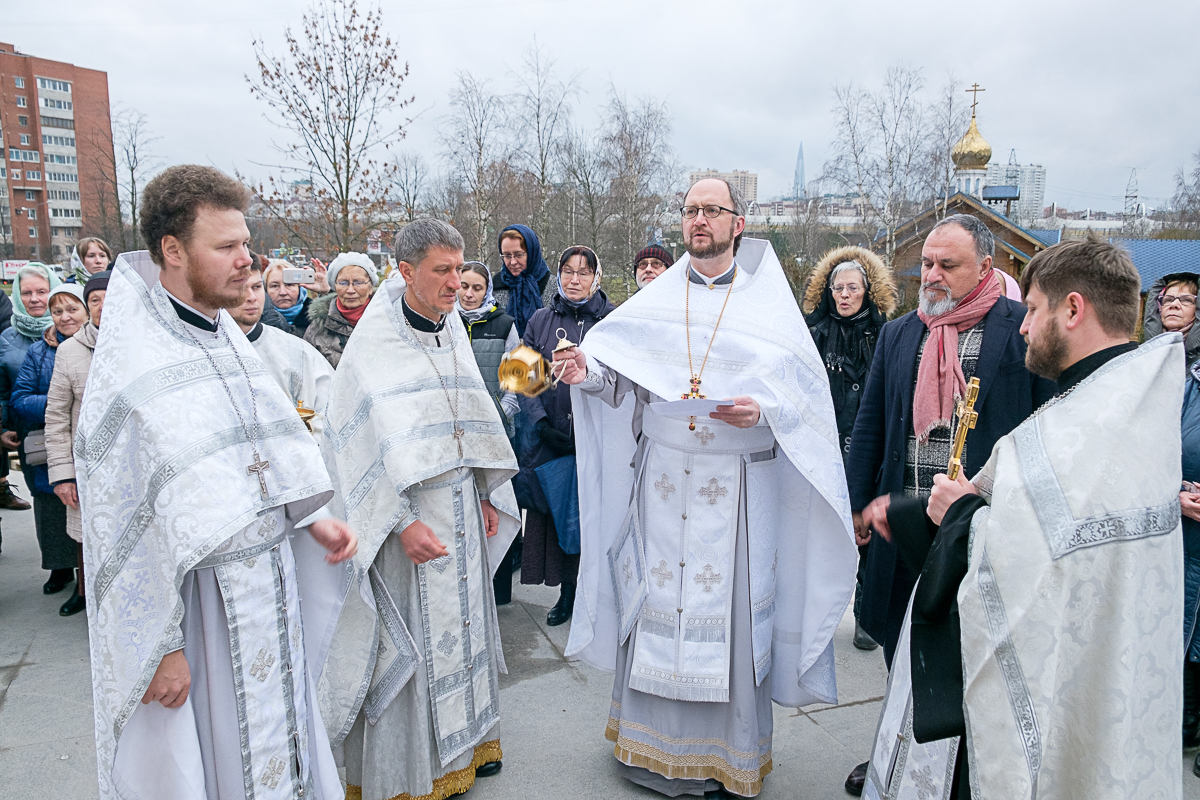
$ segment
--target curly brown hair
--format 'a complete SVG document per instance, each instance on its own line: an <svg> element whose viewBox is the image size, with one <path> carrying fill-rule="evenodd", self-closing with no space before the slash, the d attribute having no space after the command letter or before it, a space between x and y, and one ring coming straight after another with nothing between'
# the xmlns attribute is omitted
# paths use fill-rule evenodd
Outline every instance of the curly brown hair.
<svg viewBox="0 0 1200 800"><path fill-rule="evenodd" d="M245 186L216 169L200 165L180 165L169 168L150 181L143 190L139 215L139 229L154 261L162 267L162 239L168 235L185 242L189 239L200 207L243 210L248 206L249 194Z"/></svg>

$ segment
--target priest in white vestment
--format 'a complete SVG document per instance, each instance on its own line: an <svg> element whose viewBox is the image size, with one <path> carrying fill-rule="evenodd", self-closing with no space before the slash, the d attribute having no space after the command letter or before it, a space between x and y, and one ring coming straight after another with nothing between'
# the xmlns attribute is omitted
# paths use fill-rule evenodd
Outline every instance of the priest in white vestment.
<svg viewBox="0 0 1200 800"><path fill-rule="evenodd" d="M319 451L298 415L224 308L240 304L250 259L242 210L248 197L243 186L209 167L171 167L148 184L142 198L141 230L152 251L122 254L114 266L105 305L105 326L94 353L74 447L83 524L100 798L224 800L247 798L342 798L343 790L316 703L315 666L322 660L347 565L332 566L351 557L357 544L350 529L321 510L333 494Z"/></svg>
<svg viewBox="0 0 1200 800"><path fill-rule="evenodd" d="M270 373L289 397L293 405L313 413L307 424L321 445L325 440L321 435L324 429L324 409L329 397L334 371L327 360L311 345L301 338L261 322L266 296L261 267L253 263L247 283L247 297L241 306L230 310L230 314L246 336Z"/></svg>
<svg viewBox="0 0 1200 800"><path fill-rule="evenodd" d="M363 535L354 575L320 685L322 710L332 741L343 748L349 799L384 800L397 797L436 800L468 790L476 779L500 771L498 674L504 670L491 577L518 531L521 519L510 481L518 467L498 411L479 372L466 331L453 307L461 282L463 239L449 224L425 218L408 224L396 237L397 275L383 282L349 340L334 378L326 432L346 517Z"/></svg>
<svg viewBox="0 0 1200 800"><path fill-rule="evenodd" d="M594 487L580 494L581 572L567 653L616 674L606 733L627 778L670 796L717 791L754 797L772 766L772 701L790 707L837 702L832 637L853 594L856 562L848 497L826 373L775 254L766 240L741 240L745 201L721 179L695 183L685 200L683 229L689 253L596 326L581 347L556 355L555 369L572 385L580 486ZM680 412L662 401L704 394L711 403ZM605 408L633 404L633 425L616 426Z"/></svg>
<svg viewBox="0 0 1200 800"><path fill-rule="evenodd" d="M1138 315L1140 278L1127 254L1106 242L1088 240L1059 244L1037 255L1024 270L1021 284L1029 309L1021 330L1028 340L1027 368L1058 382L1059 393L997 444L983 469L970 481L938 475L928 503L896 494L875 499L863 514L876 533L891 538L919 576L896 654L863 792L867 798L1022 800L1182 797L1179 745L1182 713L1182 538L1177 487L1181 481L1179 420L1184 384L1184 350L1179 334L1165 334L1140 347L1130 341Z"/></svg>

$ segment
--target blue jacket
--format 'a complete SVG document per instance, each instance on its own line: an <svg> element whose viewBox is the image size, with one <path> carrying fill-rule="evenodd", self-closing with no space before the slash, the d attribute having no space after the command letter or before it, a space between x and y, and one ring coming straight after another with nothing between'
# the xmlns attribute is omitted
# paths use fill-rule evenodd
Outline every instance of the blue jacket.
<svg viewBox="0 0 1200 800"><path fill-rule="evenodd" d="M11 410L15 428L23 440L28 433L45 427L46 400L55 364L56 350L42 338L29 346L17 377L11 396ZM49 494L54 492L49 482L47 466L43 464L31 467L26 464L23 446L19 452L23 473L34 476L32 489ZM60 343L66 339L55 331L55 335Z"/></svg>
<svg viewBox="0 0 1200 800"><path fill-rule="evenodd" d="M846 467L851 508L858 512L877 496L903 491L908 433L912 430L913 392L918 351L926 327L914 310L882 327L855 423ZM978 425L968 433L964 474L971 477L986 463L996 442L1019 424L1056 392L1055 383L1031 374L1025 367L1026 344L1019 330L1025 314L1025 306L1002 296L987 314L975 376L981 381L977 403ZM898 557L896 546L874 535L867 550L860 617L861 626L877 641L894 648L915 577Z"/></svg>
<svg viewBox="0 0 1200 800"><path fill-rule="evenodd" d="M1200 610L1200 523L1185 516L1182 520L1184 547L1185 603L1184 632L1185 656L1188 661L1200 662L1200 638L1196 631ZM1182 479L1194 483L1200 483L1200 382L1194 372L1187 379L1182 411Z"/></svg>
<svg viewBox="0 0 1200 800"><path fill-rule="evenodd" d="M19 333L15 327L7 327L0 334L0 412L5 430L15 429L10 408L10 398L27 350L36 341ZM9 319L11 325L11 313Z"/></svg>

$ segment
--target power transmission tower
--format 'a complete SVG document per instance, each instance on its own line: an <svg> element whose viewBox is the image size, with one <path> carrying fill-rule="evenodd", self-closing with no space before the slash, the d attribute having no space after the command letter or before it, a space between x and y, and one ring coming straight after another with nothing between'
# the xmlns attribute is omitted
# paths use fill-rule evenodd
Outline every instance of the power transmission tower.
<svg viewBox="0 0 1200 800"><path fill-rule="evenodd" d="M1122 222L1124 228L1128 228L1132 226L1138 217L1138 195L1137 168L1132 168L1125 195L1125 204Z"/></svg>

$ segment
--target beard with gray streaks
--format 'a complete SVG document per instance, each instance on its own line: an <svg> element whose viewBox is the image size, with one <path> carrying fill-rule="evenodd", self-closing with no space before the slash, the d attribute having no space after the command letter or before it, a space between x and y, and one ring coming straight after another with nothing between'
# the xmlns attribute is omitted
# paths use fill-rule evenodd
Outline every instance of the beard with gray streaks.
<svg viewBox="0 0 1200 800"><path fill-rule="evenodd" d="M921 284L918 307L921 313L930 317L940 316L951 311L958 305L958 301L952 297L950 288L941 284L925 282Z"/></svg>

